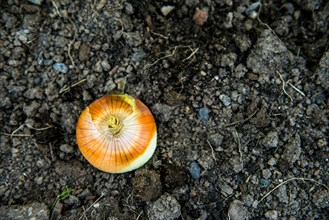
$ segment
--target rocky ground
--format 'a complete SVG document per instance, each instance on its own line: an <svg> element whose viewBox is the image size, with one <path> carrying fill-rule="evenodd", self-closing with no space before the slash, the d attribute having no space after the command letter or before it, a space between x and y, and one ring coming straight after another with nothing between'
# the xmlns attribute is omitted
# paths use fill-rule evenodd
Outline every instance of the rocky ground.
<svg viewBox="0 0 329 220"><path fill-rule="evenodd" d="M0 192L1 198L0 219L148 219L242 219L329 219L328 167L329 57L328 42L329 2L320 0L263 1L259 4L248 0L235 1L231 0L140 1L134 0L91 0L87 1L45 0L20 1L16 0L0 0L0 120L1 124L0 155ZM154 114L158 130L158 145L154 156L145 166L133 172L113 175L96 170L80 154L75 139L75 126L81 111L94 100L114 90L129 94L142 100Z"/></svg>

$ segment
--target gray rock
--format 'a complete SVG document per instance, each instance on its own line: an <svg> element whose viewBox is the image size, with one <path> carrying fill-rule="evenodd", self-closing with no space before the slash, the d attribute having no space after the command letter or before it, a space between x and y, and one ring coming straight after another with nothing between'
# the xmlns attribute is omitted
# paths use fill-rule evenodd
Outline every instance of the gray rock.
<svg viewBox="0 0 329 220"><path fill-rule="evenodd" d="M37 112L40 107L40 103L35 101L33 101L30 105L26 106L24 106L23 111L24 109L24 114L25 112L26 116L30 117L34 117L35 116Z"/></svg>
<svg viewBox="0 0 329 220"><path fill-rule="evenodd" d="M56 63L54 64L53 65L53 69L56 71L63 73L67 73L68 71L68 67L63 63Z"/></svg>
<svg viewBox="0 0 329 220"><path fill-rule="evenodd" d="M269 132L263 140L262 143L266 148L276 148L278 144L279 140L279 137L277 132L276 131L272 131L270 132Z"/></svg>
<svg viewBox="0 0 329 220"><path fill-rule="evenodd" d="M241 172L243 168L243 164L239 156L234 156L236 157L232 157L229 162L231 165L231 166L235 173L237 173Z"/></svg>
<svg viewBox="0 0 329 220"><path fill-rule="evenodd" d="M223 105L227 107L227 106L231 105L231 98L228 96L224 94L221 94L219 97L219 98L223 104Z"/></svg>
<svg viewBox="0 0 329 220"><path fill-rule="evenodd" d="M218 185L221 190L221 194L225 197L229 197L230 196L234 193L234 189L231 187L225 182L220 182L222 183L218 183L220 184Z"/></svg>
<svg viewBox="0 0 329 220"><path fill-rule="evenodd" d="M270 178L272 174L270 170L271 169L264 169L263 171L262 169L262 174L263 178L268 179Z"/></svg>
<svg viewBox="0 0 329 220"><path fill-rule="evenodd" d="M103 70L101 63L101 61L99 61L93 66L93 70L96 72L101 73Z"/></svg>
<svg viewBox="0 0 329 220"><path fill-rule="evenodd" d="M167 193L163 195L158 199L154 202L148 205L147 210L147 215L150 220L173 220L177 218L181 215L181 207L177 200L174 197Z"/></svg>
<svg viewBox="0 0 329 220"><path fill-rule="evenodd" d="M229 219L234 220L244 220L249 219L249 214L246 207L244 206L242 201L238 200L233 200L235 201L231 202L228 212Z"/></svg>
<svg viewBox="0 0 329 220"><path fill-rule="evenodd" d="M207 123L209 119L209 115L210 111L207 107L204 107L198 110L198 114L201 120L205 123Z"/></svg>
<svg viewBox="0 0 329 220"><path fill-rule="evenodd" d="M71 145L67 144L63 144L60 146L60 150L63 152L68 153L73 153L74 151L74 147Z"/></svg>
<svg viewBox="0 0 329 220"><path fill-rule="evenodd" d="M212 146L213 145L216 149L216 151L218 147L219 149L221 145L224 137L223 136L223 135L216 133L217 134L213 134L209 135L209 138L208 139Z"/></svg>
<svg viewBox="0 0 329 220"><path fill-rule="evenodd" d="M282 156L285 161L286 161L292 165L298 160L299 160L302 149L301 151L301 140L299 134L297 134L292 138L291 139L289 143L285 145L285 149Z"/></svg>
<svg viewBox="0 0 329 220"><path fill-rule="evenodd" d="M275 70L289 68L294 61L294 58L280 39L269 30L265 29L262 33L247 59L247 67L253 71L251 72L267 75L275 75Z"/></svg>
<svg viewBox="0 0 329 220"><path fill-rule="evenodd" d="M27 0L30 2L37 5L41 5L43 1L44 0Z"/></svg>
<svg viewBox="0 0 329 220"><path fill-rule="evenodd" d="M64 203L74 208L76 208L80 206L81 204L81 203L78 197L71 195L66 199L65 198Z"/></svg>
<svg viewBox="0 0 329 220"><path fill-rule="evenodd" d="M194 161L190 164L189 171L191 175L194 180L198 180L200 178L201 174L201 169L199 165L195 162Z"/></svg>
<svg viewBox="0 0 329 220"><path fill-rule="evenodd" d="M313 200L312 198L314 204L319 208L324 208L322 209L329 208L329 194L327 190L318 190L315 194L314 192L313 198Z"/></svg>
<svg viewBox="0 0 329 220"><path fill-rule="evenodd" d="M34 181L35 181L36 184L41 185L42 184L44 180L43 176L39 176L41 177L36 177Z"/></svg>
<svg viewBox="0 0 329 220"><path fill-rule="evenodd" d="M269 210L271 211L267 211L265 214L265 217L270 220L277 220L278 218L278 212L275 210Z"/></svg>
<svg viewBox="0 0 329 220"><path fill-rule="evenodd" d="M169 121L172 116L173 107L170 106L165 104L158 103L154 105L153 108L155 110L155 114L159 114L162 120L165 122Z"/></svg>
<svg viewBox="0 0 329 220"><path fill-rule="evenodd" d="M24 205L19 205L1 206L0 209L0 219L14 219L21 220L30 219L47 220L49 217L49 211L47 207L44 203L40 203L36 202L35 203Z"/></svg>
<svg viewBox="0 0 329 220"><path fill-rule="evenodd" d="M80 47L79 48L79 58L81 61L85 61L89 60L89 56L90 50L91 49L89 45L85 43L82 43Z"/></svg>
<svg viewBox="0 0 329 220"><path fill-rule="evenodd" d="M124 32L123 35L124 38L126 43L130 46L134 46L135 47L139 46L142 42L142 39L139 33L140 32L127 32L129 33Z"/></svg>
<svg viewBox="0 0 329 220"><path fill-rule="evenodd" d="M109 64L108 60L103 60L102 62L101 60L101 65L104 71L109 71L111 69L111 65Z"/></svg>
<svg viewBox="0 0 329 220"><path fill-rule="evenodd" d="M320 85L325 88L323 89L328 89L329 87L329 51L327 51L322 57L319 63L319 66L317 70L316 71L317 78L316 80L316 84Z"/></svg>
<svg viewBox="0 0 329 220"><path fill-rule="evenodd" d="M287 194L287 189L286 185L283 185L279 187L276 192L276 195L281 203L283 203L288 204L289 202L289 198Z"/></svg>

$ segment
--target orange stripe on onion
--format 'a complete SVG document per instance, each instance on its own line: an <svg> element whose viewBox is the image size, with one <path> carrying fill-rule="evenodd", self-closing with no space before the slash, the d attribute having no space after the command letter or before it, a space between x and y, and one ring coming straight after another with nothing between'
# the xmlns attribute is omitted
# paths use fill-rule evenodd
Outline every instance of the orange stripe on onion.
<svg viewBox="0 0 329 220"><path fill-rule="evenodd" d="M145 164L152 156L156 147L157 134L155 121L151 112L141 101L128 95L109 95L101 98L95 101L84 110L79 117L76 129L76 137L77 143L82 154L93 166L103 171L113 173L122 173L134 170Z"/></svg>

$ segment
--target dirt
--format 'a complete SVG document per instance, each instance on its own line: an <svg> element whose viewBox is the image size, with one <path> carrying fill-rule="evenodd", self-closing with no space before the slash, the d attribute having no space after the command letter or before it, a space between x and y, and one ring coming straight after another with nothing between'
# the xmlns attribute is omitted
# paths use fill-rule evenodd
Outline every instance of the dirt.
<svg viewBox="0 0 329 220"><path fill-rule="evenodd" d="M262 1L260 6L248 0L201 1L197 0L173 1L101 0L97 1L39 0L24 1L0 0L0 120L1 124L0 155L0 192L1 198L0 219L147 219L329 219L328 165L329 157L328 135L329 93L329 59L328 40L329 2L296 0L288 1ZM94 100L112 92L127 93L143 101L152 111L156 120L158 134L157 149L151 160L139 170L123 174L112 174L101 172L90 165L79 152L75 138L75 128L78 117L82 110Z"/></svg>

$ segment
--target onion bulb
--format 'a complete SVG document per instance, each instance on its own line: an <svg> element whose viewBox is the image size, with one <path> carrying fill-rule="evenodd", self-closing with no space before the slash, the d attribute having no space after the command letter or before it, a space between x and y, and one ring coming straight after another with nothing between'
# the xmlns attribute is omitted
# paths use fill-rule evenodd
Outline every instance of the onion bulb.
<svg viewBox="0 0 329 220"><path fill-rule="evenodd" d="M78 120L76 128L76 138L79 149L88 162L97 168L105 172L114 173L122 173L134 170L142 166L150 159L154 152L156 147L157 135L156 126L154 118L148 107L139 100L131 96L126 95L111 95L105 96L95 101L86 108L81 114Z"/></svg>

